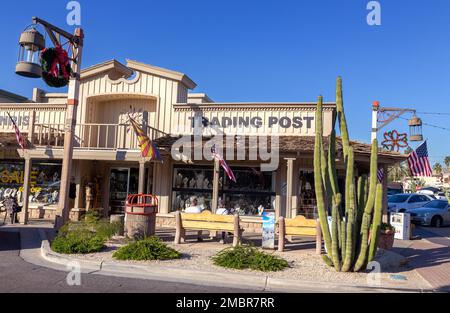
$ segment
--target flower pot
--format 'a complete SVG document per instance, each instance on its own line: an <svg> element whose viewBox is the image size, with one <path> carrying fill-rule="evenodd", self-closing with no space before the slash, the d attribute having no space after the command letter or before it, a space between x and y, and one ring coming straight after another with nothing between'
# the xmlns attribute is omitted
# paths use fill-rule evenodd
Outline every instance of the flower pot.
<svg viewBox="0 0 450 313"><path fill-rule="evenodd" d="M379 246L379 248L383 249L388 250L392 249L394 242L395 231L382 231L380 235Z"/></svg>

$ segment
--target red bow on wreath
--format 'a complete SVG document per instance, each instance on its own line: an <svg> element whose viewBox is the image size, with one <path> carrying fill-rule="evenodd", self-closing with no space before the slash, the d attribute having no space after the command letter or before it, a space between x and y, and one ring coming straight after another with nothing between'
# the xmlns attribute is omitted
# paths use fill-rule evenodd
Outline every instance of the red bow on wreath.
<svg viewBox="0 0 450 313"><path fill-rule="evenodd" d="M69 58L68 53L64 49L59 46L58 45L55 49L55 57L51 65L51 67L49 73L55 77L59 77L59 70L60 68L64 78L68 80L70 78L69 74L66 69L66 68L69 64Z"/></svg>
<svg viewBox="0 0 450 313"><path fill-rule="evenodd" d="M70 79L71 71L70 59L67 51L60 46L56 46L58 47L44 49L41 54L41 63L44 81L51 87L63 87L67 85Z"/></svg>

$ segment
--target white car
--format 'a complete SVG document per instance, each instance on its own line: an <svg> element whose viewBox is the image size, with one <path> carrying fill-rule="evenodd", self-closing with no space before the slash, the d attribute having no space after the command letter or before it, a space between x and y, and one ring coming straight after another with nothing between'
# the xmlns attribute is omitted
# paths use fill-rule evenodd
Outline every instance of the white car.
<svg viewBox="0 0 450 313"><path fill-rule="evenodd" d="M388 197L388 208L389 212L394 213L402 213L406 212L411 209L423 207L426 204L435 199L429 195L423 194L398 194L394 195Z"/></svg>

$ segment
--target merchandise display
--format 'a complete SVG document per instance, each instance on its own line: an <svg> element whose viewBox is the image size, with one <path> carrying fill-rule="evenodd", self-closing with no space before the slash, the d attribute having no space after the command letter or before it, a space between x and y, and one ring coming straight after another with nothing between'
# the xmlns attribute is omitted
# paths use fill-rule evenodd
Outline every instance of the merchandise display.
<svg viewBox="0 0 450 313"><path fill-rule="evenodd" d="M268 172L260 172L257 168L237 167L233 169L237 179L237 183L231 182L221 170L219 185L219 196L223 199L231 215L236 212L241 215L260 216L265 209L273 209L275 196L273 184L273 174ZM185 210L190 204L191 197L196 197L198 200L198 204L204 210L211 210L213 182L213 170L209 168L205 168L192 166L181 166L174 168L172 204L172 211L176 211Z"/></svg>

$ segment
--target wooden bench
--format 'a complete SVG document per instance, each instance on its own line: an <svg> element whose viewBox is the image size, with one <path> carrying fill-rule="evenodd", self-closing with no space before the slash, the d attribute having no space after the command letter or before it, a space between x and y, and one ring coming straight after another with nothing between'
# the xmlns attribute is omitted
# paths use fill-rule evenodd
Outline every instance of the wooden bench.
<svg viewBox="0 0 450 313"><path fill-rule="evenodd" d="M192 214L177 212L175 213L176 227L175 244L179 244L185 240L186 230L202 230L219 232L220 231L224 231L233 233L233 246L236 247L239 243L241 237L242 231L240 227L240 220L238 215L233 216L231 215L218 215L214 214L209 211L205 211L199 214Z"/></svg>
<svg viewBox="0 0 450 313"><path fill-rule="evenodd" d="M322 254L322 234L320 224L318 220L311 219L307 219L303 216L298 216L293 219L285 219L284 217L280 217L278 222L279 234L279 243L278 250L283 253L285 246L285 236L301 236L316 237L316 252L318 255Z"/></svg>

